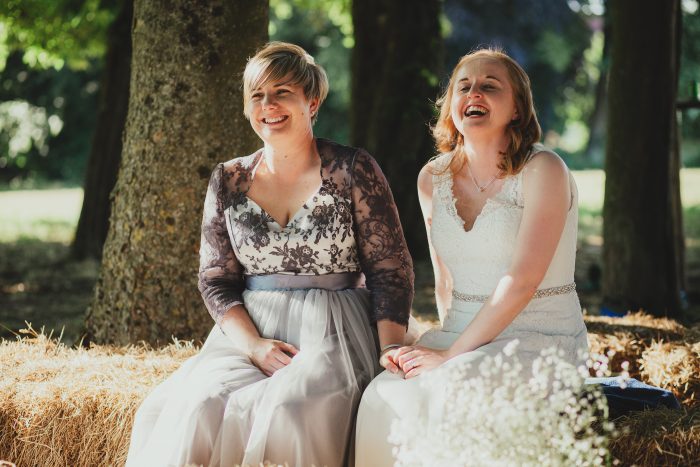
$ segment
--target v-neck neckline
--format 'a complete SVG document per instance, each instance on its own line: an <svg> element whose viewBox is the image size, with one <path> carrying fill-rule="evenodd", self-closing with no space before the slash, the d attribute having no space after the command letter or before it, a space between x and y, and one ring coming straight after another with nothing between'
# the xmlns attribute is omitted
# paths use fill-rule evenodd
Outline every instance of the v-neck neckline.
<svg viewBox="0 0 700 467"><path fill-rule="evenodd" d="M450 170L448 178L449 182L446 189L449 200L450 211L454 220L465 234L469 234L473 232L481 218L487 213L487 208L490 203L495 203L497 199L503 194L507 184L511 182L514 178L512 175L506 176L503 183L498 191L494 194L486 198L486 199L479 212L474 219L470 228L466 230L466 223L457 210L457 198L454 193L454 175Z"/></svg>
<svg viewBox="0 0 700 467"><path fill-rule="evenodd" d="M318 139L316 137L314 141L317 150L317 154L320 162L319 169L319 173L321 180L318 187L295 211L284 226L262 206L256 201L248 195L248 193L253 184L256 172L264 157L264 150L259 150L258 159L254 162L254 166L251 172L251 179L248 187L244 194L247 200L254 204L258 209L272 220L281 230L285 230L294 223L299 215L315 197L317 197L321 191L324 185L323 168L323 159L321 156Z"/></svg>

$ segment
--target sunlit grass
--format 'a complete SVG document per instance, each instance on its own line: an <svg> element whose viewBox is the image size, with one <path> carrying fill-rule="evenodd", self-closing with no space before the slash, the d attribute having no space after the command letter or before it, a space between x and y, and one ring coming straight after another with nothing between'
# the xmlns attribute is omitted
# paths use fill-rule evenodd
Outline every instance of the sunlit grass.
<svg viewBox="0 0 700 467"><path fill-rule="evenodd" d="M579 237L583 240L598 243L602 234L602 211L604 195L605 173L601 170L572 171L579 191ZM681 195L684 213L684 230L687 238L696 239L700 238L700 168L681 169Z"/></svg>
<svg viewBox="0 0 700 467"><path fill-rule="evenodd" d="M63 189L34 190L0 191L0 242L13 242L23 239L33 239L50 242L57 242L68 244L72 240L79 217L83 198L83 191L79 188L65 188Z"/></svg>

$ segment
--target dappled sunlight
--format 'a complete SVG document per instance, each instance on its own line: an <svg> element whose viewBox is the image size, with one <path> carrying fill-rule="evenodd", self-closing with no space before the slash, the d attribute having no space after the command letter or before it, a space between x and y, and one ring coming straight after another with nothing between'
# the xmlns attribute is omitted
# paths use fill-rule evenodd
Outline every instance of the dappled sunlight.
<svg viewBox="0 0 700 467"><path fill-rule="evenodd" d="M69 244L72 240L79 217L83 199L83 190L79 188L58 188L60 189L34 190L0 191L0 243L14 242L23 239L32 239Z"/></svg>

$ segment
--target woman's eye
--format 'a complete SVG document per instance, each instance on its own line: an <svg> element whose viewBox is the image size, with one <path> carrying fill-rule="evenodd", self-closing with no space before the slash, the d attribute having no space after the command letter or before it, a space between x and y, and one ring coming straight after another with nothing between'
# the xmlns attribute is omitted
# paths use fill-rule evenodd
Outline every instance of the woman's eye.
<svg viewBox="0 0 700 467"><path fill-rule="evenodd" d="M262 94L258 93L256 93L251 96L251 98L254 100L259 100L262 96Z"/></svg>
<svg viewBox="0 0 700 467"><path fill-rule="evenodd" d="M495 86L488 84L487 84L483 86L483 89L488 90L494 90L495 88Z"/></svg>
<svg viewBox="0 0 700 467"><path fill-rule="evenodd" d="M278 90L277 91L278 96L280 94L286 93L290 92L286 89L280 89Z"/></svg>

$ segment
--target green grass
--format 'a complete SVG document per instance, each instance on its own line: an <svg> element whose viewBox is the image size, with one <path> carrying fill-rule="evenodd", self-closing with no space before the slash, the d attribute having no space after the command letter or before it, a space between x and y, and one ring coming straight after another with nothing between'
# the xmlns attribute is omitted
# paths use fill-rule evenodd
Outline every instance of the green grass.
<svg viewBox="0 0 700 467"><path fill-rule="evenodd" d="M605 173L601 170L572 171L579 191L579 237L583 242L599 243L602 232L602 211L604 195ZM690 239L700 239L700 168L681 169L681 195L684 213L684 228L686 237Z"/></svg>
<svg viewBox="0 0 700 467"><path fill-rule="evenodd" d="M29 239L67 244L72 240L79 217L83 196L82 188L64 188L64 189L0 191L0 243L14 242L23 239Z"/></svg>
<svg viewBox="0 0 700 467"><path fill-rule="evenodd" d="M25 326L25 321L33 324L35 328L46 327L47 332L53 330L56 336L64 330L64 342L72 343L81 336L85 311L92 297L92 289L97 276L99 265L94 261L72 261L68 259L68 249L79 217L83 196L82 188L52 188L36 190L10 190L0 191L0 337L11 338L13 333Z"/></svg>

